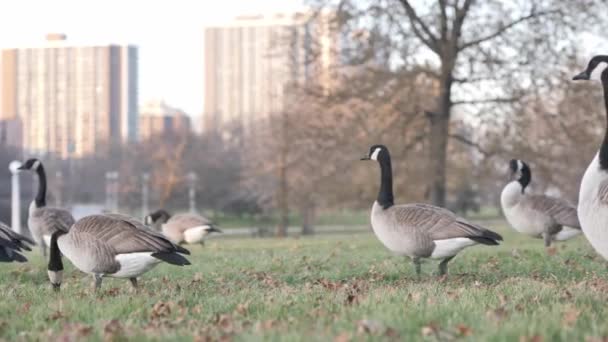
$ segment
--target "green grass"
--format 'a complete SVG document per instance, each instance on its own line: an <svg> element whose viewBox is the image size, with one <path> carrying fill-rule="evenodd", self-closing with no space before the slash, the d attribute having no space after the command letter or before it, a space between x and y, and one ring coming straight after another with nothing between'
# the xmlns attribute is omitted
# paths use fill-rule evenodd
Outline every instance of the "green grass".
<svg viewBox="0 0 608 342"><path fill-rule="evenodd" d="M0 338L32 340L82 339L101 340L172 340L215 339L264 341L305 340L325 341L338 340L443 340L518 341L521 337L542 338L546 341L577 341L608 336L608 281L605 262L595 254L583 237L561 244L548 256L540 241L519 236L500 228L507 241L500 247L471 247L450 263L450 275L442 280L436 276L437 263L429 261L423 265L423 276L418 280L409 261L392 255L370 234L342 235L295 239L211 239L205 247L192 247L191 267L180 268L161 265L142 277L140 294L131 293L129 281L117 279L105 279L100 294L91 294L91 279L73 268L68 261L64 284L60 293L54 293L47 282L44 264L38 253L29 253L30 264L0 264Z"/></svg>

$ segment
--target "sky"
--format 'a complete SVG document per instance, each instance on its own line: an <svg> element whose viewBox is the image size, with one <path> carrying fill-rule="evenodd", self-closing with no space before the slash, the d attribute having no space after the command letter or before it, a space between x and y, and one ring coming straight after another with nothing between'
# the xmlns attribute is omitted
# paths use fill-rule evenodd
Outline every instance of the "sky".
<svg viewBox="0 0 608 342"><path fill-rule="evenodd" d="M142 105L146 100L163 99L170 105L180 108L196 118L203 110L203 69L203 27L228 21L238 15L294 11L303 8L301 0L142 0L19 0L3 2L0 24L0 47L9 47L42 44L47 33L65 33L69 41L80 44L112 43L133 44L139 46L139 101Z"/></svg>

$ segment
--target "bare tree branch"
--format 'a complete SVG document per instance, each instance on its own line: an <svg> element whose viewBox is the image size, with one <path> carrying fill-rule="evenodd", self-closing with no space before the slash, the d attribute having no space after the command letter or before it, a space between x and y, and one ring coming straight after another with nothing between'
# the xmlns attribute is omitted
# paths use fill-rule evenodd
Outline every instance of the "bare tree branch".
<svg viewBox="0 0 608 342"><path fill-rule="evenodd" d="M516 102L521 99L519 98L521 97L514 97L502 98L498 97L500 98L491 98L472 100L465 100L455 101L451 103L454 105L481 104L502 103L512 103Z"/></svg>
<svg viewBox="0 0 608 342"><path fill-rule="evenodd" d="M479 152L483 154L486 158L490 156L492 154L491 153L487 151L479 144L470 140L470 139L459 134L451 134L450 133L449 138L453 139L461 143L474 148Z"/></svg>
<svg viewBox="0 0 608 342"><path fill-rule="evenodd" d="M406 11L407 15L411 22L412 27L416 35L426 46L439 55L441 54L440 51L437 37L435 37L428 27L424 22L418 15L415 10L411 5L408 0L399 0L404 7ZM423 32L419 31L422 30Z"/></svg>
<svg viewBox="0 0 608 342"><path fill-rule="evenodd" d="M527 21L531 19L538 18L550 14L559 13L559 10L546 10L548 11L533 12L525 16L523 16L500 28L494 32L488 35L462 44L458 49L461 51L471 47L476 46L484 42L489 41L500 36L510 29L523 22Z"/></svg>

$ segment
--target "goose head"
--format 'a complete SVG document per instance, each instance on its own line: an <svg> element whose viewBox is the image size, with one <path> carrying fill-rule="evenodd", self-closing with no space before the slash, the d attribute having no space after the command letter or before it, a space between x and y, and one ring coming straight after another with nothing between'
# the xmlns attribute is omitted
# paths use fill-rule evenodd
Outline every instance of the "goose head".
<svg viewBox="0 0 608 342"><path fill-rule="evenodd" d="M600 70L604 70L608 65L608 55L596 55L589 61L586 69L582 72L573 77L573 80L584 80L599 79L598 77L594 77L594 72L596 69ZM601 64L602 68L597 69Z"/></svg>
<svg viewBox="0 0 608 342"><path fill-rule="evenodd" d="M18 168L18 170L28 170L37 171L42 165L41 161L35 158L30 158L32 159L29 159Z"/></svg>
<svg viewBox="0 0 608 342"><path fill-rule="evenodd" d="M363 160L374 160L380 162L391 158L387 147L383 145L374 145L372 146L371 146L368 154L362 158L360 159Z"/></svg>
<svg viewBox="0 0 608 342"><path fill-rule="evenodd" d="M169 219L171 216L167 211L163 209L159 209L151 213L144 218L144 222L146 225L150 225L158 223L166 223Z"/></svg>
<svg viewBox="0 0 608 342"><path fill-rule="evenodd" d="M205 231L205 235L207 235L214 232L217 233L224 233L220 229L213 225L207 225L209 226L205 226L204 231Z"/></svg>
<svg viewBox="0 0 608 342"><path fill-rule="evenodd" d="M510 179L518 181L521 185L522 189L522 194L524 189L528 186L531 180L531 171L528 165L524 161L517 159L511 159L509 163Z"/></svg>

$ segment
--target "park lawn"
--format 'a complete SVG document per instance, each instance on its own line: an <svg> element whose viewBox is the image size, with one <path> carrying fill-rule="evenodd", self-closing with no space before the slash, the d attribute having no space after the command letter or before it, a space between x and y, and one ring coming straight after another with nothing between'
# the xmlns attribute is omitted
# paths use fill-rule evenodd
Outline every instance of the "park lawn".
<svg viewBox="0 0 608 342"><path fill-rule="evenodd" d="M423 277L416 279L410 260L392 255L369 233L282 239L212 239L203 247L191 247L193 265L183 268L161 265L141 277L139 294L132 292L127 280L105 279L99 295L92 294L90 278L76 270L67 261L64 284L60 293L53 293L47 281L44 263L37 251L28 254L30 264L0 264L0 338L8 340L83 340L218 340L309 340L324 341L373 340L582 341L594 341L608 336L608 281L606 263L595 253L582 236L559 245L547 253L541 241L516 235L504 226L498 229L507 241L499 247L476 246L468 249L449 263L450 276L443 279L436 277L437 263L430 260L423 265Z"/></svg>

